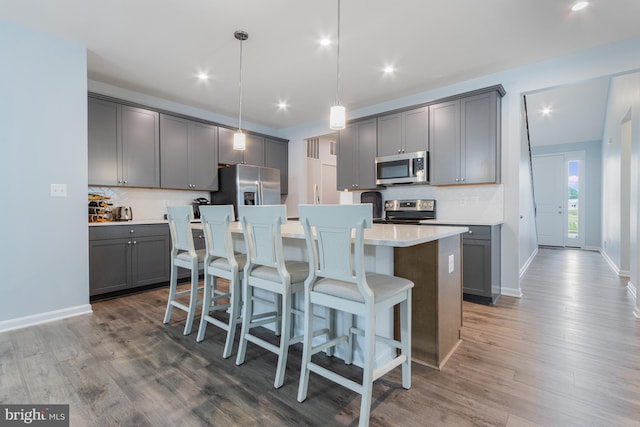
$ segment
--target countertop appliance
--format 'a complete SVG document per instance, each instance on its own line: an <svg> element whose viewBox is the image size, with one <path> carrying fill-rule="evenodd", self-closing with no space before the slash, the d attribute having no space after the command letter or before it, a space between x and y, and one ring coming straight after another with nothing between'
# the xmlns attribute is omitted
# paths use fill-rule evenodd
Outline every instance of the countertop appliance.
<svg viewBox="0 0 640 427"><path fill-rule="evenodd" d="M116 221L129 221L133 220L132 208L128 206L118 206L113 209L113 220Z"/></svg>
<svg viewBox="0 0 640 427"><path fill-rule="evenodd" d="M280 170L273 168L264 167L241 164L237 164L226 167L219 168L219 191L211 193L211 204L233 204L237 218L238 209L238 205L273 205L281 203L280 196Z"/></svg>
<svg viewBox="0 0 640 427"><path fill-rule="evenodd" d="M404 153L390 156L376 157L375 161L376 169L376 185L413 184L426 184L429 180L429 172L428 151L419 151L421 152Z"/></svg>
<svg viewBox="0 0 640 427"><path fill-rule="evenodd" d="M382 219L374 220L374 223L405 224L420 224L420 221L430 219L436 219L436 201L432 199L417 199L415 200L391 200L385 201L384 205L385 217Z"/></svg>
<svg viewBox="0 0 640 427"><path fill-rule="evenodd" d="M374 220L382 218L382 196L380 192L376 191L366 191L361 194L361 203L369 203L373 205L373 218Z"/></svg>
<svg viewBox="0 0 640 427"><path fill-rule="evenodd" d="M201 197L200 198L194 199L192 203L193 212L195 220L200 218L200 211L199 206L206 205L210 205L211 203L208 199Z"/></svg>

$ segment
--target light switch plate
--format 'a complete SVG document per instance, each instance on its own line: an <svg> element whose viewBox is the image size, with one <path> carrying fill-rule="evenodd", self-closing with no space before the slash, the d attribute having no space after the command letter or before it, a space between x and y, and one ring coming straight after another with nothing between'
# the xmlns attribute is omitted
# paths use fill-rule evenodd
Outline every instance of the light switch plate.
<svg viewBox="0 0 640 427"><path fill-rule="evenodd" d="M67 197L67 185L65 184L51 184L50 189L50 196L53 197Z"/></svg>
<svg viewBox="0 0 640 427"><path fill-rule="evenodd" d="M454 271L454 254L450 254L448 258L448 271L449 273L453 273Z"/></svg>

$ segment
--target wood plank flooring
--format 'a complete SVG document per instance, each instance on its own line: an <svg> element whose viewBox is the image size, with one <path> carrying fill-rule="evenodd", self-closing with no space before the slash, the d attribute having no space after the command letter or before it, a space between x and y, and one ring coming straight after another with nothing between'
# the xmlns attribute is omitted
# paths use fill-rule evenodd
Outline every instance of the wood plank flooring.
<svg viewBox="0 0 640 427"><path fill-rule="evenodd" d="M623 280L614 275L598 252L541 249L522 281L523 299L503 297L493 307L464 302L463 342L441 372L414 363L411 390L402 390L399 369L375 382L371 426L640 426L640 320L633 318L633 301ZM182 336L184 314L176 310L170 325L162 325L167 292L166 288L94 303L92 314L0 334L0 403L70 403L72 426L254 426L356 426L360 396L312 374L307 401L301 404L296 401L301 350L291 349L284 387L277 390L272 387L277 357L249 343L245 365L235 366L235 357L221 359L225 333L209 324L204 342L195 343L197 323L191 336ZM359 371L327 357L326 363L357 376Z"/></svg>

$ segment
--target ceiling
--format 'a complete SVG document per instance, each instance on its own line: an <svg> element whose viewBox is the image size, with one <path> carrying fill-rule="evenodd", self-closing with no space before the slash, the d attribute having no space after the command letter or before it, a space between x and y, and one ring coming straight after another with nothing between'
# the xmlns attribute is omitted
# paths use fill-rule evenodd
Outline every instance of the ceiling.
<svg viewBox="0 0 640 427"><path fill-rule="evenodd" d="M250 38L243 44L243 119L277 129L323 119L328 115L328 107L335 102L336 80L336 46L320 47L320 37L328 37L335 41L337 34L337 1L314 0L57 0L1 0L0 18L81 44L88 49L88 78L233 117L238 115L239 43L233 36L235 30L247 30ZM587 9L571 14L569 0L514 1L510 0L449 0L445 1L405 0L394 2L386 0L342 0L340 39L341 102L350 110L414 93L640 36L640 0L593 0ZM207 82L198 81L197 72L208 72L212 78ZM398 70L392 75L384 75L382 68L389 64ZM282 110L277 107L279 101L287 101L288 107Z"/></svg>

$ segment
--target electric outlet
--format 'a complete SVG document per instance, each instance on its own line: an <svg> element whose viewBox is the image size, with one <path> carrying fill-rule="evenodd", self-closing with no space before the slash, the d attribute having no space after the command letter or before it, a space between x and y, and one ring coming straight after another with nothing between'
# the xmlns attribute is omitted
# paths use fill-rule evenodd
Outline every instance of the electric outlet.
<svg viewBox="0 0 640 427"><path fill-rule="evenodd" d="M67 185L65 184L51 184L50 189L50 196L53 197L67 197Z"/></svg>
<svg viewBox="0 0 640 427"><path fill-rule="evenodd" d="M448 258L448 271L449 273L453 273L454 271L454 255L452 254L450 254Z"/></svg>

